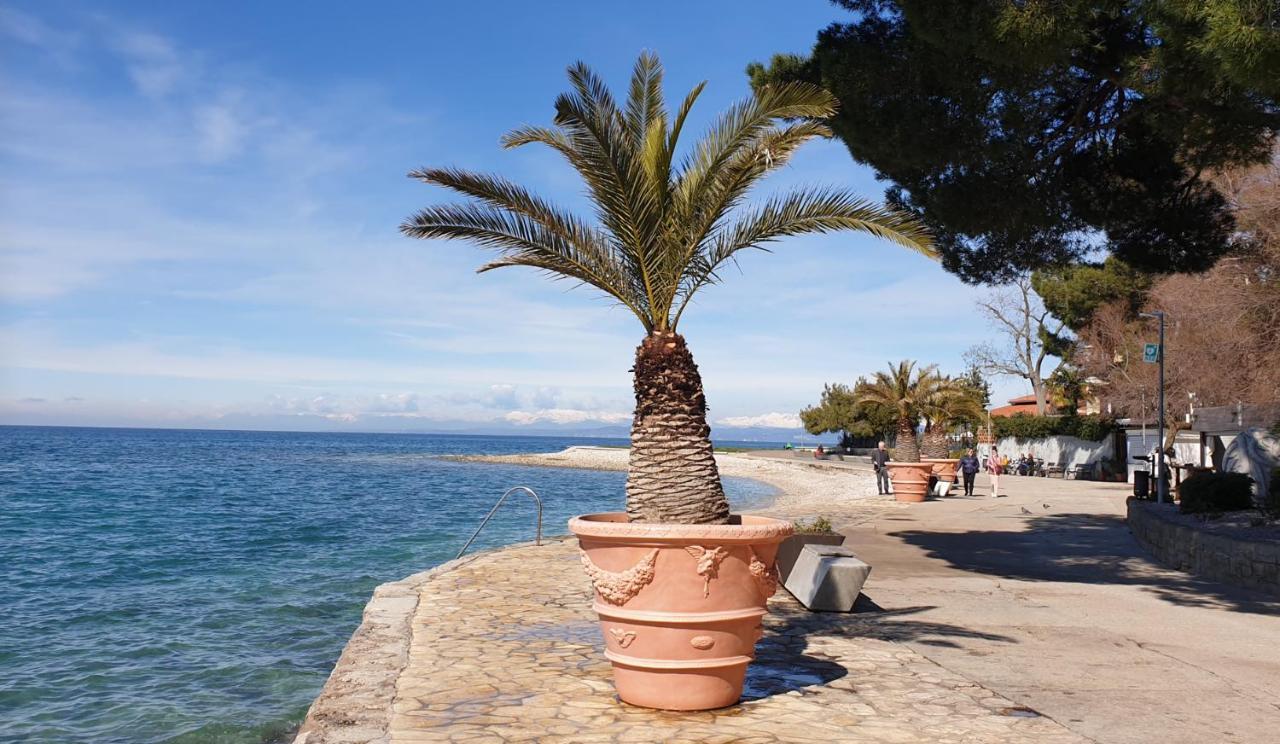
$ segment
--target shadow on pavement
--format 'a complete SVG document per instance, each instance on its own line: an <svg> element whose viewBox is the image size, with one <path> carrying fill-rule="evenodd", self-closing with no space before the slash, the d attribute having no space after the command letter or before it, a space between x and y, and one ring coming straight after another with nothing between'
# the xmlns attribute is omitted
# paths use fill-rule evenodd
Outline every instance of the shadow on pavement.
<svg viewBox="0 0 1280 744"><path fill-rule="evenodd" d="M1122 516L1069 513L1040 515L1022 521L1025 531L982 530L961 532L901 531L889 534L960 570L1020 580L1139 585L1164 600L1178 605L1229 609L1237 611L1266 614L1280 613L1280 600L1161 567L1134 541Z"/></svg>

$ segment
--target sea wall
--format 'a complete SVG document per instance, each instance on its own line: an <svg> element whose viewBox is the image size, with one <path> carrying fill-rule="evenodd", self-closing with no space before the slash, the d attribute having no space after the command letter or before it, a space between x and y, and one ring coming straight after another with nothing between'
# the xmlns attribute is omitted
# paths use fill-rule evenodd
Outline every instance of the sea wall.
<svg viewBox="0 0 1280 744"><path fill-rule="evenodd" d="M1204 578L1258 591L1280 597L1280 540L1254 540L1239 536L1212 532L1197 527L1193 519L1181 517L1175 507L1129 498L1127 508L1127 519L1130 530L1139 544L1163 564Z"/></svg>
<svg viewBox="0 0 1280 744"><path fill-rule="evenodd" d="M397 681L408 660L412 633L410 625L419 600L419 590L424 583L470 563L486 553L478 552L405 578L377 586L364 610L362 621L344 649L320 694L312 704L292 744L335 744L339 742L365 742L371 744L385 744L390 741L389 727ZM528 546L534 543L519 543L487 552L491 554Z"/></svg>

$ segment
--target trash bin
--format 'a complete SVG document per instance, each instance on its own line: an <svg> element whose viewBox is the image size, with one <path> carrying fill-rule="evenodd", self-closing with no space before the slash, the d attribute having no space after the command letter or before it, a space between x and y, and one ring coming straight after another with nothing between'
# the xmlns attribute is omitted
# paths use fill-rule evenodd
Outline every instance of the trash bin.
<svg viewBox="0 0 1280 744"><path fill-rule="evenodd" d="M1133 494L1135 498L1144 499L1150 498L1150 475L1148 471L1144 470L1135 470L1133 474Z"/></svg>

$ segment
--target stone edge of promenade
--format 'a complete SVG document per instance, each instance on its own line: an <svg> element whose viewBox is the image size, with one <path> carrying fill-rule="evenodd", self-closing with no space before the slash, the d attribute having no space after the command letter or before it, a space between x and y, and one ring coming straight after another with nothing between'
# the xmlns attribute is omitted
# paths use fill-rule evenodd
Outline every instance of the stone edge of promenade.
<svg viewBox="0 0 1280 744"><path fill-rule="evenodd" d="M407 663L412 636L411 622L418 605L420 586L438 576L466 565L481 557L534 545L530 542L522 542L472 554L376 587L364 609L361 622L348 641L320 693L311 705L293 740L293 744L352 742L389 743L389 727L398 678ZM543 543L567 539L568 537L545 538Z"/></svg>
<svg viewBox="0 0 1280 744"><path fill-rule="evenodd" d="M1280 543L1264 540L1254 540L1206 531L1180 521L1170 507L1130 498L1127 504L1127 523L1137 542L1164 565L1211 580L1280 597Z"/></svg>

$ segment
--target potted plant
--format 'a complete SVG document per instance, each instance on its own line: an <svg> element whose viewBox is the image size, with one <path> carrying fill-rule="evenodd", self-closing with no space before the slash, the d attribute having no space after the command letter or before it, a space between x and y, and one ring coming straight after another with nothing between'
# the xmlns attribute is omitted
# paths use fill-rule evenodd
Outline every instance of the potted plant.
<svg viewBox="0 0 1280 744"><path fill-rule="evenodd" d="M873 379L860 389L859 400L864 403L883 406L895 412L897 419L897 430L893 462L886 463L893 486L895 499L902 502L921 502L925 500L933 466L929 463L922 463L916 435L916 426L927 403L944 383L933 365L916 369L914 361L904 360L895 365L891 365L887 373L883 371L876 372Z"/></svg>
<svg viewBox="0 0 1280 744"><path fill-rule="evenodd" d="M777 588L777 545L793 531L790 523L764 517L732 515L725 498L710 441L702 379L678 324L695 293L719 280L721 270L741 252L792 235L848 230L867 232L934 256L927 232L910 216L874 205L842 189L801 189L746 206L748 192L763 176L783 166L802 143L831 133L821 121L835 114L836 99L818 87L797 83L763 88L722 115L702 141L682 153L677 146L688 113L704 86L695 87L672 116L664 106L660 61L646 52L635 65L627 100L619 106L601 80L581 62L568 68L572 89L555 100L554 127L524 126L503 138L506 148L538 142L558 152L581 175L596 220L574 217L506 179L449 168L416 170L411 176L473 198L468 204L428 206L401 226L410 237L463 239L499 252L481 271L521 265L592 287L635 315L645 331L633 365L635 399L625 512L579 516L568 524L579 540L620 699L637 705L668 709L705 709L736 703L770 597Z"/></svg>
<svg viewBox="0 0 1280 744"><path fill-rule="evenodd" d="M811 522L797 521L793 522L793 534L789 536L780 544L776 558L776 564L781 581L785 583L800 553L806 545L812 544L827 545L843 545L846 536L834 530L830 521L824 517L816 517Z"/></svg>
<svg viewBox="0 0 1280 744"><path fill-rule="evenodd" d="M948 483L954 483L956 479L956 469L959 459L951 457L950 445L947 439L947 431L961 421L979 419L984 412L981 402L976 396L972 387L964 384L963 380L948 377L940 380L929 398L925 400L922 407L927 424L921 440L921 461L931 464L933 477Z"/></svg>

